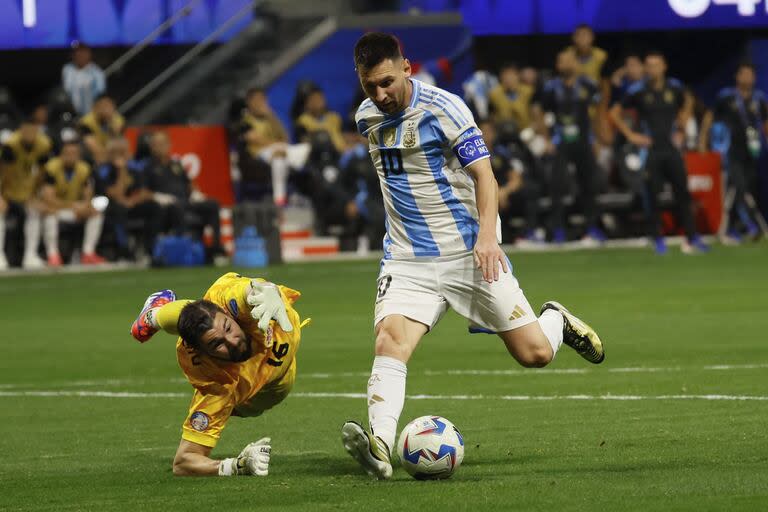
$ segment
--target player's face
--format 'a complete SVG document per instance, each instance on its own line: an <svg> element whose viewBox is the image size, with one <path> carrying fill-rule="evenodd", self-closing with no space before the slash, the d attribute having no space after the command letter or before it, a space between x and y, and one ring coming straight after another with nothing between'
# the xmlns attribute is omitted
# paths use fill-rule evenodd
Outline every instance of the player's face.
<svg viewBox="0 0 768 512"><path fill-rule="evenodd" d="M626 74L627 78L632 81L637 81L642 80L645 72L643 64L641 60L637 57L628 57L625 62Z"/></svg>
<svg viewBox="0 0 768 512"><path fill-rule="evenodd" d="M383 113L392 114L402 111L407 106L408 79L411 75L411 67L408 59L387 59L370 69L358 69L359 78L363 89L366 94Z"/></svg>
<svg viewBox="0 0 768 512"><path fill-rule="evenodd" d="M39 129L37 125L33 123L25 122L20 127L20 136L21 140L24 144L31 145L33 144L37 136Z"/></svg>
<svg viewBox="0 0 768 512"><path fill-rule="evenodd" d="M754 87L756 80L755 73L753 69L749 67L744 66L739 69L736 75L736 82L738 87L744 89L751 89Z"/></svg>
<svg viewBox="0 0 768 512"><path fill-rule="evenodd" d="M562 76L569 77L575 74L577 69L577 63L576 58L573 52L569 51L564 51L559 54L557 60L557 70Z"/></svg>
<svg viewBox="0 0 768 512"><path fill-rule="evenodd" d="M231 317L219 311L214 318L213 327L207 331L200 341L201 350L211 357L224 361L235 362L243 362L252 356L252 347L251 342L242 329Z"/></svg>
<svg viewBox="0 0 768 512"><path fill-rule="evenodd" d="M96 102L94 106L95 113L102 119L106 120L110 118L114 115L115 111L115 106L113 101L109 98L103 98Z"/></svg>
<svg viewBox="0 0 768 512"><path fill-rule="evenodd" d="M157 158L164 158L170 155L170 142L167 135L161 132L156 132L152 137L150 141L150 148L153 155Z"/></svg>
<svg viewBox="0 0 768 512"><path fill-rule="evenodd" d="M80 157L80 149L78 144L65 144L61 150L60 157L63 164L70 167L76 164Z"/></svg>
<svg viewBox="0 0 768 512"><path fill-rule="evenodd" d="M658 80L664 78L666 71L667 66L666 65L665 59L660 56L652 55L645 58L645 67L646 73L650 79L654 80Z"/></svg>
<svg viewBox="0 0 768 512"><path fill-rule="evenodd" d="M514 68L505 68L500 75L500 81L505 89L515 89L519 86L520 78L518 70Z"/></svg>
<svg viewBox="0 0 768 512"><path fill-rule="evenodd" d="M585 28L581 28L576 30L573 36L573 40L574 44L578 49L582 50L586 50L591 48L593 44L594 40L594 35L592 30Z"/></svg>

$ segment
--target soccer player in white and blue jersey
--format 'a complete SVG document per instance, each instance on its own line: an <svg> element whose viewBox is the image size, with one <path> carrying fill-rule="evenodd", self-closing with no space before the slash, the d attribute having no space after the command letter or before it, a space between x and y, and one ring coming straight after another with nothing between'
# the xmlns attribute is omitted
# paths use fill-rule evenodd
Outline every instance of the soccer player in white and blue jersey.
<svg viewBox="0 0 768 512"><path fill-rule="evenodd" d="M510 262L500 247L497 187L490 163L488 150L468 108L457 96L410 78L411 67L394 35L369 32L357 42L354 53L355 65L362 86L368 97L360 106L355 117L360 133L369 139L369 153L378 172L387 215L384 248L375 307L375 356L367 393L370 431L350 420L342 427L342 440L347 451L375 478L386 479L392 476L390 456L396 441L397 423L405 401L406 364L422 337L434 327L449 306L469 321L469 331L498 334L515 360L525 367L543 367L551 361L564 342L592 363L601 363L605 357L598 334L556 302L545 302L538 320L513 274Z"/></svg>

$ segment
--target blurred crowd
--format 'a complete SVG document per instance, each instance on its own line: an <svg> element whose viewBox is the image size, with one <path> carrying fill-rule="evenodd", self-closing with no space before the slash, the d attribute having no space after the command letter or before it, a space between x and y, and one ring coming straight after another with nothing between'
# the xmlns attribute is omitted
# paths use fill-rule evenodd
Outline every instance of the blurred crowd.
<svg viewBox="0 0 768 512"><path fill-rule="evenodd" d="M680 231L685 235L682 248L685 253L703 252L708 249L696 231L693 201L688 189L685 152L720 152L728 189L726 228L721 239L728 244L759 237L764 222L755 203L758 169L768 114L765 95L755 88L755 67L749 62L740 63L733 84L722 89L714 105L705 105L680 81L668 75L665 55L656 51L626 54L619 68L607 72L608 53L595 45L595 34L589 26L581 25L572 33L572 43L557 54L552 71L503 62L495 73L480 69L464 82L464 95L492 151L492 163L499 186L499 205L505 241L521 244L557 244L574 240L597 246L610 237L647 236L659 254L668 251L664 233ZM254 89L231 106L231 130L239 163L241 200L273 199L283 205L293 193L310 199L317 215L319 233L340 234L351 242L357 237L366 246L376 246L383 223L380 192L375 171L368 160L366 141L355 132L353 114L362 97L355 98L348 113L329 112L323 91L311 81L299 84L291 114L292 132L278 121L263 90ZM440 86L440 79L420 68L414 77ZM674 223L666 222L663 212L669 212Z"/></svg>
<svg viewBox="0 0 768 512"><path fill-rule="evenodd" d="M220 241L219 205L195 188L179 161L172 157L168 135L160 130L141 135L134 154L124 134L125 122L105 88L104 72L92 61L90 48L82 44L73 47L72 60L63 67L61 87L57 88L48 100L35 107L30 114L21 113L7 90L0 90L0 262L0 271L12 263L27 269L62 266L65 262L76 261L84 265L97 265L109 260L149 260L158 236L194 233L200 238L206 225L212 229L214 239L209 250L211 258L224 253Z"/></svg>
<svg viewBox="0 0 768 512"><path fill-rule="evenodd" d="M595 246L610 237L648 236L659 254L666 252L664 210L673 214L676 228L685 233L684 252L707 251L696 230L684 159L685 151L720 152L728 188L723 242L734 243L759 236L765 224L755 202L759 161L763 148L768 118L766 96L755 88L756 74L751 62L740 63L732 84L722 89L713 105L705 105L682 83L668 75L665 56L658 52L625 55L618 69L607 72L608 53L596 46L593 30L585 24L574 29L572 44L556 54L553 71L502 62L494 72L479 69L464 82L464 99L472 110L492 152L492 164L499 186L499 206L505 241L537 245L577 240ZM103 71L92 61L90 48L79 44L62 70L62 86L27 115L21 115L8 91L0 90L0 270L12 263L27 268L57 267L69 261L98 265L107 260L149 260L159 235L201 236L206 226L213 234L208 256L223 255L218 204L195 188L179 160L171 156L169 136L160 129L140 135L134 153L124 135L125 122L107 91ZM229 127L236 200L280 206L301 205L313 208L316 234L340 237L342 249L364 251L380 248L385 222L378 176L369 159L367 141L355 130L354 113L363 97L360 92L347 113L329 110L323 90L310 80L298 84L287 128L274 113L265 90L254 87L230 106ZM421 68L414 77L440 86L440 80Z"/></svg>

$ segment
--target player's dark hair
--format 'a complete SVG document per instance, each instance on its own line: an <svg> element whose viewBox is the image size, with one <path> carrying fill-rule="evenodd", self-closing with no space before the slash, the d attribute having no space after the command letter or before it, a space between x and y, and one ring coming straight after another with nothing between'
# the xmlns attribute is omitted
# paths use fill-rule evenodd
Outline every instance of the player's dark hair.
<svg viewBox="0 0 768 512"><path fill-rule="evenodd" d="M212 328L215 316L218 312L222 312L221 308L215 304L207 300L201 299L190 303L183 307L179 315L178 326L179 335L187 346L197 349L201 346L202 338L205 333Z"/></svg>
<svg viewBox="0 0 768 512"><path fill-rule="evenodd" d="M94 103L98 102L102 100L109 100L114 102L114 98L108 93L104 92L100 94L94 99Z"/></svg>
<svg viewBox="0 0 768 512"><path fill-rule="evenodd" d="M649 50L651 51L646 52L645 57L646 59L650 57L657 57L663 59L666 63L666 56L662 51L658 50Z"/></svg>
<svg viewBox="0 0 768 512"><path fill-rule="evenodd" d="M579 23L581 24L577 24L574 28L574 32L581 30L588 30L593 33L594 33L594 31L592 27L588 24L584 23Z"/></svg>
<svg viewBox="0 0 768 512"><path fill-rule="evenodd" d="M354 46L354 60L356 69L371 69L383 61L389 59L395 60L402 57L401 45L398 39L394 36L390 34L379 32L369 32L361 37Z"/></svg>
<svg viewBox="0 0 768 512"><path fill-rule="evenodd" d="M754 72L756 72L756 68L755 64L751 61L741 61L738 65L737 69L737 73L741 71L743 68L747 68L753 71Z"/></svg>
<svg viewBox="0 0 768 512"><path fill-rule="evenodd" d="M503 63L502 64L499 69L499 74L506 70L513 70L518 72L520 71L520 67L519 66L516 62L508 61Z"/></svg>
<svg viewBox="0 0 768 512"><path fill-rule="evenodd" d="M256 86L249 88L246 92L245 96L246 100L250 100L254 95L261 94L265 94L265 89L261 87L257 86Z"/></svg>

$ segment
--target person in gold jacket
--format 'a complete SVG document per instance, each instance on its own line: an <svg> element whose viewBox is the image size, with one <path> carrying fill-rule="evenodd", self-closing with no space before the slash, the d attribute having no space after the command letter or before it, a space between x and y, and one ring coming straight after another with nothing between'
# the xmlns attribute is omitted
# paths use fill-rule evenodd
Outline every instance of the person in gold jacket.
<svg viewBox="0 0 768 512"><path fill-rule="evenodd" d="M513 64L505 64L499 72L500 83L490 93L491 108L497 122L514 121L520 131L530 126L530 114L531 102L534 92L532 87L521 82L519 68Z"/></svg>
<svg viewBox="0 0 768 512"><path fill-rule="evenodd" d="M173 290L164 290L151 294L131 328L131 335L143 344L160 330L179 336L176 343L177 360L182 371L194 390L188 413L181 429L181 440L173 462L174 475L224 476L247 475L264 476L268 474L271 446L270 438L266 437L248 445L237 457L214 460L209 455L220 439L222 431L232 416L249 417L259 416L284 400L292 389L296 375L296 354L300 346L302 328L308 324L309 319L302 321L293 305L300 296L298 291L260 279L254 279L230 272L222 276L208 289L202 300L177 300Z"/></svg>
<svg viewBox="0 0 768 512"><path fill-rule="evenodd" d="M579 62L579 74L587 77L597 84L600 84L601 80L602 69L606 61L608 56L605 50L594 46L595 35L593 30L589 25L581 24L576 27L572 35L573 45L567 49L574 51Z"/></svg>
<svg viewBox="0 0 768 512"><path fill-rule="evenodd" d="M47 161L50 155L52 145L51 141L31 119L26 119L21 125L6 141L0 148L0 270L7 268L8 264L4 250L6 216L12 215L24 218L25 249L22 264L24 268L42 268L45 264L37 253L40 240L40 232L42 205L37 196L41 179L41 168Z"/></svg>
<svg viewBox="0 0 768 512"><path fill-rule="evenodd" d="M125 129L125 119L117 111L114 100L108 94L103 94L96 99L92 110L79 120L79 129L84 143L93 161L98 164L107 161L106 149L109 139L120 137Z"/></svg>
<svg viewBox="0 0 768 512"><path fill-rule="evenodd" d="M316 132L323 131L327 133L338 153L340 154L346 149L346 145L342 132L342 120L339 114L333 111L328 110L325 95L321 89L317 88L309 92L305 100L305 104L304 113L301 114L296 121L296 131L297 139L306 142L310 135Z"/></svg>
<svg viewBox="0 0 768 512"><path fill-rule="evenodd" d="M91 168L81 157L80 143L74 140L64 142L59 156L48 161L45 167L44 183L41 189L41 197L47 211L43 221L43 236L47 254L49 267L58 267L63 264L59 249L59 222L84 224L84 234L82 246L81 263L88 265L105 263L104 259L96 253L96 246L100 237L103 225L103 213L93 206L94 186Z"/></svg>
<svg viewBox="0 0 768 512"><path fill-rule="evenodd" d="M238 159L242 177L242 184L248 189L252 187L260 189L260 193L270 193L277 205L284 205L287 201L287 183L290 169L304 167L310 148L305 144L289 144L287 133L283 125L269 104L265 89L254 87L247 91L245 99L246 107L243 111L237 127L237 135L239 150Z"/></svg>

